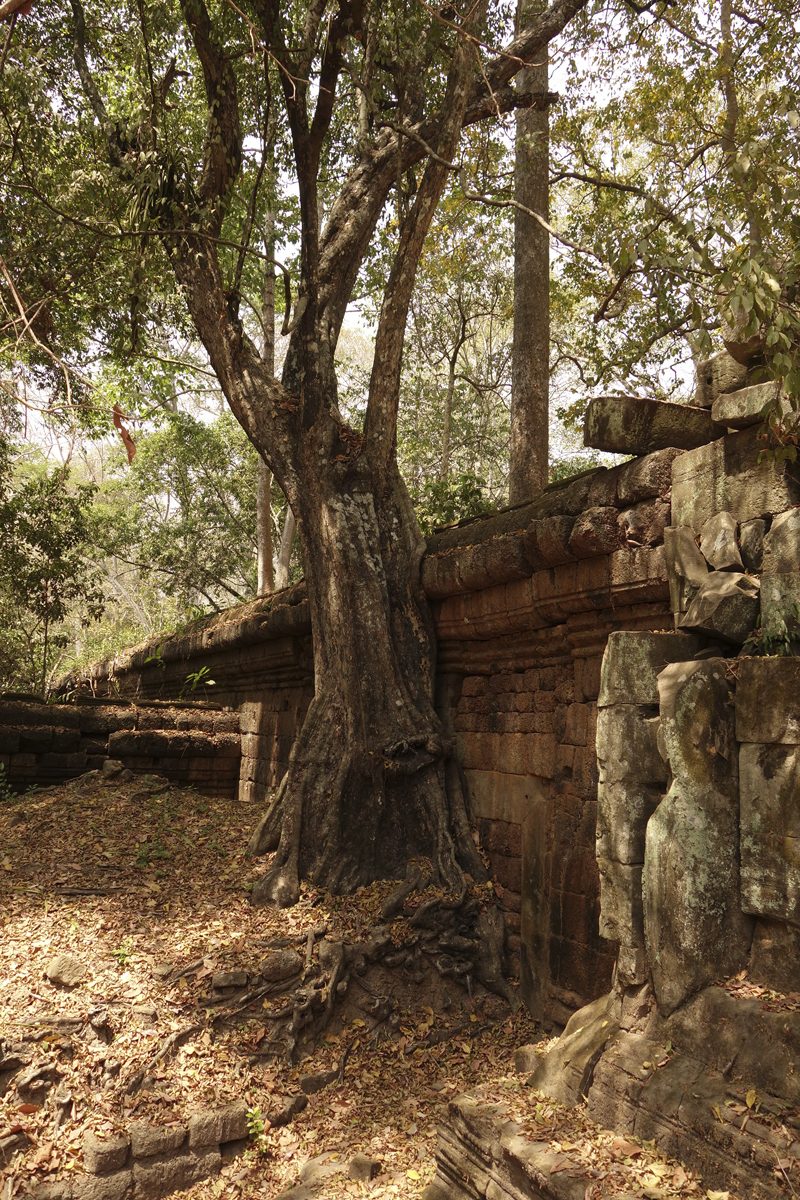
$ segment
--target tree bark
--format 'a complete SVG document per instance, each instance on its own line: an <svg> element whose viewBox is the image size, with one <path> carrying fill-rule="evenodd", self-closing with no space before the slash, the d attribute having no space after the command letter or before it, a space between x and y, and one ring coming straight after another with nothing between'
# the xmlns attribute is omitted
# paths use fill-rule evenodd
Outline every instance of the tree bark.
<svg viewBox="0 0 800 1200"><path fill-rule="evenodd" d="M549 426L549 234L534 218L516 208L515 218L514 309L512 364L512 394L509 481L509 502L515 504L534 499L548 482ZM549 216L549 117L545 103L541 106L518 112L516 120L515 177L515 200L547 220ZM520 72L518 79L520 88L546 97L548 90L548 53L546 45L539 53L537 63ZM543 5L528 5L519 0L518 25L523 29L533 12Z"/></svg>
<svg viewBox="0 0 800 1200"><path fill-rule="evenodd" d="M378 878L403 874L410 858L426 861L434 878L461 893L464 869L478 879L486 876L471 837L457 770L448 792L445 764L453 751L433 706L435 630L419 578L424 542L395 458L403 337L419 258L464 126L521 102L510 84L522 58L530 59L588 0L556 0L544 18L478 71L472 30L481 29L483 7L470 6L462 32L438 34L451 47L446 87L437 108L413 127L414 137L383 128L356 161L321 230L318 183L321 154L332 121L337 81L357 10L344 3L327 20L314 88L307 86L325 4L308 5L302 39L290 53L282 39L282 9L272 0L254 6L262 37L283 67L278 73L293 145L301 223L299 295L281 382L246 334L238 315L238 296L227 288L217 249L224 212L241 167L243 139L236 73L203 0L180 0L203 76L209 118L194 230L176 202L166 210L160 233L191 315L231 409L281 485L296 521L309 601L314 647L315 693L283 780L249 845L253 854L275 851L267 872L254 889L254 902L291 904L305 875L332 891L347 891ZM347 427L338 410L334 356L337 339L363 258L392 189L411 167L426 160L397 231L397 248L384 292L363 435ZM87 71L80 20L76 14L76 65L101 128L109 126L108 116ZM109 155L129 154L111 126Z"/></svg>

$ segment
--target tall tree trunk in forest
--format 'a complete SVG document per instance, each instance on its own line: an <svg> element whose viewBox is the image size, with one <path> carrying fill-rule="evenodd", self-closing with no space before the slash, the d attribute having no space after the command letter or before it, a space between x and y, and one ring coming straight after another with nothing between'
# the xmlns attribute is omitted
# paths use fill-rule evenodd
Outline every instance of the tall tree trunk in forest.
<svg viewBox="0 0 800 1200"><path fill-rule="evenodd" d="M182 11L204 76L208 121L202 176L196 186L198 208L187 217L178 198L162 210L159 233L206 351L232 411L269 465L295 516L309 603L314 646L314 698L290 756L288 771L250 843L251 853L275 852L267 871L254 890L253 901L286 905L297 900L302 875L335 892L403 873L410 858L424 858L444 885L461 890L465 869L478 879L485 873L469 832L463 794L446 789L445 764L453 750L433 706L435 631L419 575L425 544L397 465L396 438L404 332L417 265L464 126L525 102L510 84L522 61L530 61L588 0L557 0L535 25L478 70L475 31L483 33L481 6L468 5L465 31L437 23L430 40L438 97L406 132L376 121L372 142L361 149L321 230L317 198L321 157L333 118L337 84L362 9L342 2L323 23L325 5L309 4L301 34L281 26L288 10L267 0L250 8L278 70L296 165L301 229L298 294L281 382L249 339L238 316L239 298L222 269L218 248L225 206L242 166L242 132L235 63L202 0L183 0ZM393 187L409 187L396 231L396 245L379 318L363 434L349 428L339 412L333 353L364 256ZM114 162L123 159L125 150L90 75L83 49L81 0L74 0L77 69ZM319 73L311 86L311 47L321 44Z"/></svg>
<svg viewBox="0 0 800 1200"><path fill-rule="evenodd" d="M512 365L512 395L509 482L509 502L514 504L533 499L547 485L549 445L549 234L533 217L517 208L515 212L514 306ZM515 175L515 200L547 220L549 215L549 120L547 104L548 82L548 51L546 45L537 57L538 62L519 73L517 85L542 97L540 106L518 112L516 120ZM538 0L533 4L518 0L517 25L521 30L546 7Z"/></svg>
<svg viewBox="0 0 800 1200"><path fill-rule="evenodd" d="M257 514L258 595L271 593L275 587L272 536L271 487L272 473L264 458L259 454L258 463ZM274 375L275 365L275 282L274 265L267 261L264 265L264 281L262 290L261 321L263 329L263 348L262 357L266 366ZM275 252L275 216L271 205L266 214L264 244L267 257L272 258ZM271 156L274 162L274 151Z"/></svg>

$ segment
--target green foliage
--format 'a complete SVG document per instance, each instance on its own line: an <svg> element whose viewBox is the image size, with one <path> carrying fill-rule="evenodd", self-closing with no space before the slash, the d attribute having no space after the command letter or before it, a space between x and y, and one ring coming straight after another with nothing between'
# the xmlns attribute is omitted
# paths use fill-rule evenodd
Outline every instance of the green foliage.
<svg viewBox="0 0 800 1200"><path fill-rule="evenodd" d="M0 804L8 803L16 799L16 794L12 788L8 779L5 764L0 763Z"/></svg>
<svg viewBox="0 0 800 1200"><path fill-rule="evenodd" d="M492 511L493 506L485 494L485 481L469 473L443 479L425 480L419 493L411 495L423 535L429 536L438 528L466 518L482 516Z"/></svg>
<svg viewBox="0 0 800 1200"><path fill-rule="evenodd" d="M5 445L0 472L0 686L46 691L67 640L59 627L72 608L79 608L83 625L100 618L105 604L99 573L90 556L90 513L95 489L90 485L72 485L68 470L41 468L26 470L18 459L12 472L12 449Z"/></svg>
<svg viewBox="0 0 800 1200"><path fill-rule="evenodd" d="M800 600L790 606L785 616L775 614L771 620L753 631L743 645L741 653L754 656L793 656L794 648L800 638Z"/></svg>
<svg viewBox="0 0 800 1200"><path fill-rule="evenodd" d="M257 453L229 412L209 424L182 412L164 414L161 427L139 439L131 468L120 456L112 475L100 491L95 511L94 532L98 544L107 555L125 559L140 571L156 579L159 590L175 599L186 613L200 601L203 611L215 610L254 596L256 587L256 525Z"/></svg>

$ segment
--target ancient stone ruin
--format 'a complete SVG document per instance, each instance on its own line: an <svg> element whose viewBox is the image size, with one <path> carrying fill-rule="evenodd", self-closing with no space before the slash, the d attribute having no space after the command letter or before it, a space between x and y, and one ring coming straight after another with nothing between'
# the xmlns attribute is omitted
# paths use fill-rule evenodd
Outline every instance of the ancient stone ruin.
<svg viewBox="0 0 800 1200"><path fill-rule="evenodd" d="M489 856L504 914L506 963L532 1013L563 1036L531 1072L531 1085L565 1104L582 1104L603 1126L646 1138L700 1170L706 1185L765 1200L789 1193L777 1164L798 1158L800 1016L790 994L800 992L798 813L800 809L800 662L792 655L800 620L800 474L792 464L764 455L759 426L765 403L783 404L774 387L724 354L702 367L693 406L622 397L593 401L586 420L586 444L637 456L551 486L535 502L450 527L432 537L421 573L439 631L437 708L457 747L451 770L462 772L476 829ZM313 649L303 584L203 621L170 639L136 648L67 682L76 700L122 698L140 714L185 692L187 677L215 679L204 695L227 721L241 800L258 815L268 789L278 783L313 691ZM546 1150L527 1141L490 1107L463 1097L453 1104L428 1199L578 1196L576 1181L549 1169ZM746 969L748 980L789 998L767 1007L722 982ZM755 1088L759 1113L740 1107Z"/></svg>
<svg viewBox="0 0 800 1200"><path fill-rule="evenodd" d="M789 1172L800 1155L798 1063L800 1059L800 857L796 848L800 807L800 660L793 656L800 592L800 500L794 472L759 454L758 425L764 404L776 398L774 384L750 385L745 372L724 355L709 364L696 397L729 432L673 458L670 522L663 534L674 630L612 632L604 654L597 705L598 790L596 848L600 885L600 933L617 951L611 989L571 1017L560 1039L534 1066L528 1084L565 1105L586 1104L587 1114L604 1127L654 1141L660 1150L699 1170L705 1185L759 1200L792 1194ZM451 1106L452 1126L441 1134L436 1182L426 1191L426 1199L572 1196L573 1180L551 1180L547 1148L525 1139L500 1110L461 1098ZM669 429L666 415L628 414L629 402L608 400L590 406L587 438L623 450L628 428L637 449L644 430ZM724 981L746 979L777 999L765 1004ZM694 417L686 431L702 428Z"/></svg>

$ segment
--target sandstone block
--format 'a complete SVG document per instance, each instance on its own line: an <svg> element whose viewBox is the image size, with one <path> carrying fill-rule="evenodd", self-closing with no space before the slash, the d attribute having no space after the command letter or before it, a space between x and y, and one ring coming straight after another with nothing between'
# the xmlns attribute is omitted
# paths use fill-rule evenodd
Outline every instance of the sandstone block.
<svg viewBox="0 0 800 1200"><path fill-rule="evenodd" d="M658 748L658 718L653 718L649 711L640 706L628 704L617 704L610 707L599 708L597 716L596 752L600 780L606 784L629 780L650 783L666 782L667 770Z"/></svg>
<svg viewBox="0 0 800 1200"><path fill-rule="evenodd" d="M618 510L611 506L590 508L576 518L569 541L569 548L574 558L582 558L611 553L622 545L621 533L618 522Z"/></svg>
<svg viewBox="0 0 800 1200"><path fill-rule="evenodd" d="M92 1132L86 1132L83 1141L83 1156L85 1170L91 1174L102 1174L118 1170L124 1166L127 1159L130 1144L128 1138L122 1137L102 1139Z"/></svg>
<svg viewBox="0 0 800 1200"><path fill-rule="evenodd" d="M642 893L642 865L624 864L606 858L597 860L600 882L600 909L599 932L601 937L631 946L641 946L644 940Z"/></svg>
<svg viewBox="0 0 800 1200"><path fill-rule="evenodd" d="M786 921L800 927L800 746L781 744L764 745L747 743L741 746L739 752L742 906L746 912ZM796 708L800 713L800 697L796 697Z"/></svg>
<svg viewBox="0 0 800 1200"><path fill-rule="evenodd" d="M288 948L275 951L267 956L261 963L259 967L259 972L266 982L281 982L301 972L303 967L303 961L300 955L294 950Z"/></svg>
<svg viewBox="0 0 800 1200"><path fill-rule="evenodd" d="M646 826L649 819L663 798L665 784L655 785L628 779L608 783L601 780L598 786L598 800L596 838L596 852L598 858L612 859L625 864L641 864L644 860Z"/></svg>
<svg viewBox="0 0 800 1200"><path fill-rule="evenodd" d="M735 703L736 723L736 738L741 743L775 743L800 744L800 659L792 657L741 658L739 665Z"/></svg>
<svg viewBox="0 0 800 1200"><path fill-rule="evenodd" d="M746 387L736 391L718 396L712 404L712 417L717 424L730 428L739 429L760 424L763 419L763 411L766 406L778 401L781 416L790 411L790 406L786 401L779 402L780 385L776 382L772 381Z"/></svg>
<svg viewBox="0 0 800 1200"><path fill-rule="evenodd" d="M743 565L746 571L756 574L761 573L764 543L767 526L765 519L758 518L742 523L740 528L739 541Z"/></svg>
<svg viewBox="0 0 800 1200"><path fill-rule="evenodd" d="M588 404L584 428L584 444L588 447L609 451L637 455L644 455L669 448L688 449L704 445L714 439L716 428L707 409L662 401L624 396L597 398Z"/></svg>
<svg viewBox="0 0 800 1200"><path fill-rule="evenodd" d="M767 459L759 462L760 443L757 429L753 428L732 434L690 451L675 460L672 467L672 520L674 525L689 525L698 534L705 522L719 511L728 511L740 523L772 513L783 512L800 501L800 486L797 466Z"/></svg>
<svg viewBox="0 0 800 1200"><path fill-rule="evenodd" d="M619 950L617 958L617 977L620 984L625 987L629 987L646 982L649 975L646 952L644 947L634 947L622 945Z"/></svg>
<svg viewBox="0 0 800 1200"><path fill-rule="evenodd" d="M72 1185L71 1194L72 1200L121 1200L129 1194L133 1186L133 1172L129 1169L114 1172L106 1175L88 1176L82 1179L75 1179Z"/></svg>
<svg viewBox="0 0 800 1200"><path fill-rule="evenodd" d="M186 1130L183 1126L171 1127L159 1127L151 1125L144 1121L136 1121L130 1127L131 1148L134 1158L146 1158L170 1153L182 1146L186 1137Z"/></svg>
<svg viewBox="0 0 800 1200"><path fill-rule="evenodd" d="M757 624L759 616L759 598L760 586L758 580L742 573L724 572L713 572L707 576L679 624L680 628L728 642L734 645L742 645Z"/></svg>
<svg viewBox="0 0 800 1200"><path fill-rule="evenodd" d="M221 1156L218 1149L208 1149L197 1154L187 1153L172 1157L161 1157L134 1163L133 1172L137 1200L156 1200L178 1190L185 1190L201 1180L219 1173L221 1165Z"/></svg>
<svg viewBox="0 0 800 1200"><path fill-rule="evenodd" d="M710 359L698 364L696 370L696 382L694 402L699 407L711 408L715 400L720 396L745 387L748 381L749 373L747 366L740 364L726 351L722 351Z"/></svg>
<svg viewBox="0 0 800 1200"><path fill-rule="evenodd" d="M601 679L598 707L605 707L615 704L657 705L659 701L657 680L660 673L669 663L688 661L702 648L703 640L685 632L614 631L610 634L602 662Z"/></svg>
<svg viewBox="0 0 800 1200"><path fill-rule="evenodd" d="M88 969L85 964L73 956L66 954L59 954L50 961L46 970L47 977L53 983L64 986L73 987L81 983L86 976Z"/></svg>
<svg viewBox="0 0 800 1200"><path fill-rule="evenodd" d="M193 1149L237 1140L248 1137L247 1114L247 1103L241 1099L219 1109L200 1112L190 1117L188 1124L189 1147Z"/></svg>
<svg viewBox="0 0 800 1200"><path fill-rule="evenodd" d="M670 603L673 614L679 614L686 611L708 573L708 566L696 543L693 530L687 526L669 526L664 529L664 546L670 592Z"/></svg>
<svg viewBox="0 0 800 1200"><path fill-rule="evenodd" d="M723 511L714 515L702 527L700 541L700 551L710 566L716 570L742 569L743 565L737 539L737 523L731 514Z"/></svg>
<svg viewBox="0 0 800 1200"><path fill-rule="evenodd" d="M746 386L749 373L746 366L737 361L726 350L722 351L704 362L698 362L694 386L694 402L700 408L710 408L718 396L726 395L730 391Z"/></svg>
<svg viewBox="0 0 800 1200"><path fill-rule="evenodd" d="M672 482L672 463L683 451L675 447L670 447L622 464L618 469L617 503L621 507L626 507L644 500L668 497Z"/></svg>
<svg viewBox="0 0 800 1200"><path fill-rule="evenodd" d="M753 923L742 913L739 868L738 771L732 703L723 659L669 665L659 677L661 728L674 782L647 825L643 887L646 948L659 1010L669 1014L688 997L720 976L732 974L746 961Z"/></svg>
<svg viewBox="0 0 800 1200"><path fill-rule="evenodd" d="M784 574L792 572L800 572L800 509L794 508L780 513L773 518L769 531L764 538L762 567L764 572L770 574Z"/></svg>
<svg viewBox="0 0 800 1200"><path fill-rule="evenodd" d="M633 546L654 545L664 540L664 532L670 521L671 515L671 507L668 501L658 500L641 501L632 508L625 510L618 515L618 524L624 543Z"/></svg>
<svg viewBox="0 0 800 1200"><path fill-rule="evenodd" d="M573 556L569 544L575 518L570 515L558 515L531 521L524 535L524 546L526 558L533 570L540 570L572 561Z"/></svg>

